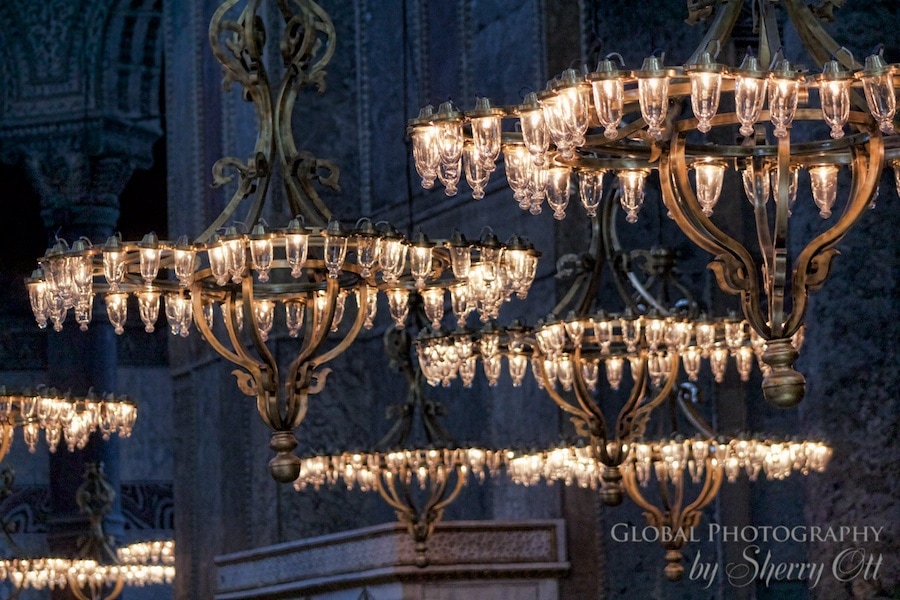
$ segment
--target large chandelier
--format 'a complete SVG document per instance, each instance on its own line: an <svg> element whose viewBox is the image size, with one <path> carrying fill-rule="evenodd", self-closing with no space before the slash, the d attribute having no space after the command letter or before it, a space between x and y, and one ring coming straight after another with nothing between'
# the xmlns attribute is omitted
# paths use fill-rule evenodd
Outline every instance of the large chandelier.
<svg viewBox="0 0 900 600"><path fill-rule="evenodd" d="M99 397L91 391L84 397L75 397L58 393L55 389L42 386L33 391L14 392L6 390L5 386L0 386L0 463L9 451L15 430L21 427L24 440L30 451L34 453L42 430L51 453L55 452L63 439L68 450L84 449L92 433L99 432L103 439L108 439L114 433L125 439L130 436L137 417L137 406L129 397L110 394Z"/></svg>
<svg viewBox="0 0 900 600"><path fill-rule="evenodd" d="M421 293L431 319L440 320L448 294L460 319L476 310L486 319L495 317L501 305L514 295L524 297L535 275L538 254L526 240L514 236L505 244L488 230L474 243L458 233L448 240L430 240L420 232L408 239L390 224L361 219L351 227L335 219L315 189L317 184L336 189L339 171L334 164L295 147L291 118L299 90L313 85L323 92L325 69L334 51L335 31L327 14L311 0L279 4L285 27L278 41L284 67L279 79L272 81L263 60L266 32L255 1L238 12L236 0L228 0L214 13L209 30L213 52L223 68L225 84L238 83L256 111L259 128L255 148L247 160L226 156L213 166L214 185L226 186L236 177L236 189L220 215L194 240L161 241L153 232L133 243L112 235L101 247L83 238L72 243L57 239L27 283L37 325L59 330L70 313L82 330L91 323L95 295L102 296L110 323L123 334L131 302L135 301L146 332L156 329L161 307L172 335L187 336L195 326L215 351L238 367L235 373L240 390L256 400L260 416L272 432L270 446L276 454L269 464L273 478L284 483L296 480L301 468L294 431L306 415L310 395L320 392L330 369L323 366L348 349L363 327L372 327L380 294L386 297L393 320L401 328L407 316L410 291ZM263 217L270 183L278 170L290 213L280 227L270 227ZM299 347L284 373L267 341L294 337ZM246 215L240 222L234 218L239 207L246 207ZM355 315L345 319L345 313L355 303Z"/></svg>
<svg viewBox="0 0 900 600"><path fill-rule="evenodd" d="M727 66L717 62L745 1L704 2L705 15L691 13L692 21L715 14L704 40L683 66L669 66L661 55L648 56L639 70L627 70L611 53L591 73L566 70L541 92L528 94L521 105L500 108L479 97L474 110L462 112L447 101L435 111L428 106L409 124L415 162L425 189L440 180L449 196L457 193L457 173L463 172L477 199L501 155L507 180L520 207L538 214L545 199L558 219L563 219L576 181L577 193L589 215L595 214L604 188L615 180L628 221L635 221L643 203L645 184L652 171L658 172L663 199L670 216L694 243L714 256L710 265L722 290L739 296L746 323L765 342L762 359L768 367L762 384L766 399L781 407L794 407L805 394L805 379L792 367L798 352L791 340L802 328L809 293L823 285L838 242L873 203L883 167L892 165L900 183L900 137L896 133L896 65L886 64L879 50L871 54L862 65L825 33L806 1L753 2L760 37L756 55L748 51L740 65ZM759 247L749 249L725 232L714 214L726 177L740 180L753 211ZM788 221L793 211L806 209L795 205L800 171L806 171L824 228L798 253L787 252ZM798 68L784 57L776 24L778 5L784 6L804 46L821 71L815 74ZM447 144L471 148L460 160L445 151ZM832 218L838 195L849 181L849 191L839 213ZM792 142L792 127L803 128L802 141Z"/></svg>

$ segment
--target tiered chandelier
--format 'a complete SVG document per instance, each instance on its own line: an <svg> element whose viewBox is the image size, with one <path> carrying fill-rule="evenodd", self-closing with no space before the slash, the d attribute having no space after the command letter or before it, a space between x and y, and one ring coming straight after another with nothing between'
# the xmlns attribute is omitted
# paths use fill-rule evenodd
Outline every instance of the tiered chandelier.
<svg viewBox="0 0 900 600"><path fill-rule="evenodd" d="M468 388L473 383L479 362L490 386L498 385L505 362L512 386L521 386L529 367L537 383L564 412L570 415L577 431L589 443L538 453L505 452L465 454L457 459L477 471L505 472L516 482L530 485L545 480L598 489L604 504L619 505L626 494L644 510L649 524L666 536L666 577L673 581L683 577L682 548L724 480L733 481L744 471L754 481L762 472L770 479L782 479L792 472L823 472L832 453L828 446L819 442L774 440L769 438L721 438L683 397L703 377L721 383L730 367L736 370L742 381L748 381L755 364L765 373L771 368L764 361L766 343L744 319L702 315L686 287L677 280L674 254L663 249L623 251L616 230L617 196L627 193L623 186L613 185L595 202L588 255L574 258L576 281L547 318L532 328L518 322L504 328L491 323L480 330L433 331L417 336L416 345L419 364L428 384L448 386L457 378ZM660 403L675 402L696 431L694 436L677 435L648 442L647 425ZM626 310L615 315L596 308L603 267L608 267ZM657 481L661 506L656 506L644 490L653 478ZM803 329L797 329L790 343L799 351ZM619 406L614 422L611 414Z"/></svg>
<svg viewBox="0 0 900 600"><path fill-rule="evenodd" d="M103 564L93 559L46 558L0 560L0 579L8 580L17 590L28 589L57 589L69 587L78 600L94 600L104 587L112 588L104 600L111 600L119 595L125 586L141 587L159 584L172 584L175 575L174 556L174 542L170 540L160 541L140 542L117 549L118 564Z"/></svg>
<svg viewBox="0 0 900 600"><path fill-rule="evenodd" d="M55 452L63 439L69 452L85 447L91 434L96 431L106 440L115 433L124 439L130 436L137 417L137 406L129 397L110 394L100 398L91 391L84 397L59 394L55 389L42 386L33 391L13 392L6 390L5 386L0 386L0 463L8 453L16 429L21 427L24 440L30 451L35 452L42 430L51 453Z"/></svg>
<svg viewBox="0 0 900 600"><path fill-rule="evenodd" d="M217 219L195 240L162 241L150 232L140 242L128 242L115 235L100 247L83 238L70 244L60 239L46 253L28 284L32 309L39 326L59 330L71 312L82 330L90 325L95 295L103 296L109 321L122 334L134 297L146 332L156 328L161 304L172 335L187 336L194 325L216 352L240 368L235 373L241 391L256 399L260 415L272 432L270 446L276 455L268 464L275 480L293 483L301 471L294 431L306 414L309 396L320 391L330 370L322 367L348 348L363 327L372 327L380 294L386 296L393 321L401 328L407 316L410 291L416 290L424 299L430 319L440 320L448 294L459 319L476 310L484 319L495 318L501 305L513 295L524 297L535 275L538 254L528 241L514 236L504 245L489 230L475 243L458 234L447 240L429 240L422 232L408 239L390 224L361 219L351 228L335 219L316 191L315 183L337 189L338 168L332 163L295 148L290 120L299 90L312 85L324 91L325 68L334 50L335 30L327 14L311 0L278 4L286 25L279 41L284 74L272 86L263 59L264 29L257 2L250 2L235 16L237 0L226 0L214 14L209 29L213 52L224 69L226 84L238 82L256 110L259 128L254 151L246 161L227 156L216 163L213 172L215 186L227 185L237 174L237 188ZM268 227L262 216L275 168L279 169L291 215L285 227ZM297 338L299 347L284 377L267 342L272 336ZM354 318L344 318L348 297L356 306ZM232 221L241 205L249 207L243 221Z"/></svg>
<svg viewBox="0 0 900 600"><path fill-rule="evenodd" d="M15 588L15 598L25 589L57 589L67 587L77 600L113 600L120 595L125 586L144 586L158 584L172 584L175 572L174 542L167 540L139 542L113 550L113 538L105 534L103 520L113 507L116 492L105 478L102 464L87 463L82 484L74 494L79 509L88 519L86 530L79 536L75 555L71 557L50 557L0 559L0 579L7 581Z"/></svg>
<svg viewBox="0 0 900 600"><path fill-rule="evenodd" d="M804 396L806 379L792 368L798 353L791 340L802 327L809 293L825 283L836 245L874 202L882 169L891 164L900 184L900 137L895 133L897 66L886 64L879 50L869 55L862 66L826 33L805 1L782 1L807 50L821 70L817 75L797 68L784 57L776 23L777 2L754 2L759 31L758 56L748 51L738 68L715 62L740 15L744 0L727 0L705 8L714 16L703 42L683 66L666 66L663 56L649 56L638 70L624 70L611 53L590 74L567 69L541 92L529 94L521 105L500 108L479 97L474 110L462 112L447 101L435 111L428 106L409 124L415 163L425 189L440 180L449 196L457 193L459 179L464 173L475 198L481 197L487 180L502 155L507 180L520 207L538 214L545 199L558 219L564 218L575 178L581 200L589 216L595 214L608 179L615 178L628 221L635 222L644 200L644 188L651 171L658 171L663 200L670 216L693 242L714 256L710 265L722 290L739 295L745 320L763 343L762 360L768 365L762 385L767 400L781 407L794 407ZM732 173L741 180L754 214L759 248L750 250L729 235L712 219L726 178ZM816 206L828 226L792 258L787 251L788 220L794 208L800 171L808 173ZM843 182L849 174L849 192L838 217L830 218ZM791 128L802 122L814 140L791 143Z"/></svg>

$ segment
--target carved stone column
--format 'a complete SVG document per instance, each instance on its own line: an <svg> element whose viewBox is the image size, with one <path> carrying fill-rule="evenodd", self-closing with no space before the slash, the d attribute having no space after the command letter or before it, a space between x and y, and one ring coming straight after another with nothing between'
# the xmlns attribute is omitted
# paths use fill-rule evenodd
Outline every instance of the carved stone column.
<svg viewBox="0 0 900 600"><path fill-rule="evenodd" d="M92 0L75 4L58 0L38 4L4 3L0 6L0 34L9 50L0 59L0 71L7 83L0 92L0 160L21 165L26 170L38 195L48 240L88 238L94 244L103 243L117 228L120 194L136 168L150 166L152 145L161 135L159 103L161 5L155 0L122 3L114 0ZM95 324L85 333L69 322L61 333L47 333L47 369L41 382L81 397L92 388L98 393L117 392L117 351L115 334L105 323L103 300L95 300ZM74 557L80 536L87 534L92 524L75 500L88 463L102 463L107 479L120 499L118 438L105 441L95 435L84 449L70 454L62 448L50 457L50 512L47 535L51 554ZM120 538L124 525L119 499L102 521L106 533ZM68 589L53 591L53 599L75 598Z"/></svg>

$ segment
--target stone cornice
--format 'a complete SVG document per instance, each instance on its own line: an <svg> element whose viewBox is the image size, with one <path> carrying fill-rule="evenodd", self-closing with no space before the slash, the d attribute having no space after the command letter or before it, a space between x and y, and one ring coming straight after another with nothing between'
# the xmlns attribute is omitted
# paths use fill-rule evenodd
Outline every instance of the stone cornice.
<svg viewBox="0 0 900 600"><path fill-rule="evenodd" d="M565 573L569 567L565 554L564 523L560 520L534 520L530 521L464 521L439 523L429 543L429 567L417 568L414 542L402 524L389 524L366 528L217 557L218 583L217 600L257 599L304 596L318 591L371 585L387 582L444 579L463 579L488 576L498 578L555 578Z"/></svg>

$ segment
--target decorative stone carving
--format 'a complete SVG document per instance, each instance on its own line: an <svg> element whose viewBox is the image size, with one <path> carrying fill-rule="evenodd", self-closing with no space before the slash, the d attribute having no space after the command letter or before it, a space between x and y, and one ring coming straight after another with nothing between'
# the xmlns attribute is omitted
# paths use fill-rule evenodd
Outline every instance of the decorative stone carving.
<svg viewBox="0 0 900 600"><path fill-rule="evenodd" d="M279 590L283 593L288 589L296 597L323 589L361 588L386 581L412 582L432 578L439 573L441 578L462 581L490 573L492 578L535 578L554 579L565 573L568 567L565 555L564 526L561 520L511 522L489 521L446 522L438 524L429 548L430 567L424 569L417 567L413 540L400 524L388 524L217 557L218 599L241 598L265 598Z"/></svg>

